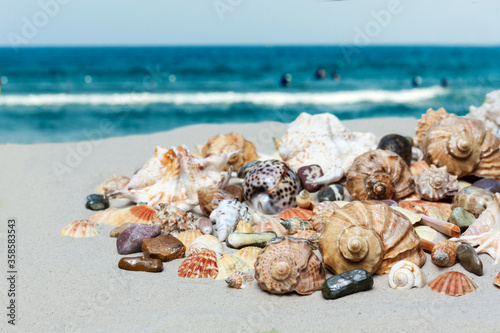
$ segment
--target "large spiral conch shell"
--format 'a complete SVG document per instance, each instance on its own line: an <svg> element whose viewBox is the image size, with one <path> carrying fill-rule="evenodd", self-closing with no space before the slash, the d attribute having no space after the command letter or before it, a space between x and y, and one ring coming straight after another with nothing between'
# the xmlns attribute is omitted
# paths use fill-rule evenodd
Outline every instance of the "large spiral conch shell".
<svg viewBox="0 0 500 333"><path fill-rule="evenodd" d="M377 149L363 154L356 158L347 173L347 179L346 188L355 200L375 200L392 199L397 200L411 194L415 191L415 184L411 173L408 166L400 156L390 151Z"/></svg>
<svg viewBox="0 0 500 333"><path fill-rule="evenodd" d="M420 244L420 240L411 223L404 215L392 209L384 203L372 201L355 201L335 211L335 213L325 225L324 230L320 238L320 249L325 265L333 272L337 274L359 268L365 269L371 274L386 274L397 261L404 260L410 261L421 267L425 262L425 256Z"/></svg>
<svg viewBox="0 0 500 333"><path fill-rule="evenodd" d="M391 269L388 276L389 280L389 284L391 288L401 290L408 290L414 287L421 288L425 286L425 280L421 271L419 267L415 263L405 260L403 260L396 263Z"/></svg>
<svg viewBox="0 0 500 333"><path fill-rule="evenodd" d="M449 174L446 169L446 166L439 168L432 164L429 169L423 170L416 179L416 189L423 199L433 201L437 201L449 197L453 197L458 192L459 188L457 177Z"/></svg>
<svg viewBox="0 0 500 333"><path fill-rule="evenodd" d="M259 254L255 263L255 277L262 289L275 294L282 294L294 291L303 295L311 294L313 291L320 290L325 280L325 272L318 257L313 252L307 241L286 237L282 237L269 242L266 246Z"/></svg>
<svg viewBox="0 0 500 333"><path fill-rule="evenodd" d="M431 126L442 119L446 118L449 114L443 107L435 111L431 108L427 110L427 112L418 120L418 124L416 130L416 135L414 139L414 145L419 148L421 148L424 139L427 132Z"/></svg>
<svg viewBox="0 0 500 333"><path fill-rule="evenodd" d="M428 164L433 164L439 167L447 166L447 171L452 174L456 175L460 178L469 175L475 175L483 177L488 177L500 179L500 139L496 138L493 134L485 130L483 122L479 120L459 118L455 115L450 115L432 126L428 131L423 141L424 157Z"/></svg>

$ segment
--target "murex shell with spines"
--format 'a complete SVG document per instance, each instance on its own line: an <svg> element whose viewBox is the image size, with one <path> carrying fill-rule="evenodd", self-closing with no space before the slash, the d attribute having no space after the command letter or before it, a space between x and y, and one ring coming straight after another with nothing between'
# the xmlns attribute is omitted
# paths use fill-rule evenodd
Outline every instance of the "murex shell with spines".
<svg viewBox="0 0 500 333"><path fill-rule="evenodd" d="M425 255L421 247L419 237L408 218L383 203L374 201L354 201L337 210L326 224L320 238L320 249L325 265L333 272L337 274L359 268L365 269L371 274L386 274L397 261L404 260L410 261L421 267L425 262Z"/></svg>
<svg viewBox="0 0 500 333"><path fill-rule="evenodd" d="M460 178L469 175L474 175L482 177L488 177L500 179L500 140L491 133L485 130L484 123L480 120L460 118L455 115L449 115L432 126L427 132L423 141L422 147L425 159L429 164L433 164L439 167L447 166L447 171L452 174L456 175Z"/></svg>
<svg viewBox="0 0 500 333"><path fill-rule="evenodd" d="M449 174L446 169L446 166L439 168L432 164L429 169L423 170L416 179L416 189L423 199L433 201L437 201L449 197L453 197L459 189L457 177Z"/></svg>
<svg viewBox="0 0 500 333"><path fill-rule="evenodd" d="M295 196L300 192L301 187L300 180L291 168L283 162L276 160L269 160L260 163L253 167L246 175L243 184L243 191L244 197L255 209L266 214L276 214L288 208L295 206L296 202Z"/></svg>
<svg viewBox="0 0 500 333"><path fill-rule="evenodd" d="M220 241L224 241L227 237L234 229L239 221L242 220L246 222L250 221L251 216L249 212L247 207L244 207L236 198L231 200L221 200L218 206L210 215L210 220L216 224L217 232L218 237Z"/></svg>
<svg viewBox="0 0 500 333"><path fill-rule="evenodd" d="M355 200L376 200L391 199L398 200L415 192L415 184L411 173L407 164L403 161L399 155L390 151L377 149L364 153L356 158L347 173L347 177L346 188Z"/></svg>

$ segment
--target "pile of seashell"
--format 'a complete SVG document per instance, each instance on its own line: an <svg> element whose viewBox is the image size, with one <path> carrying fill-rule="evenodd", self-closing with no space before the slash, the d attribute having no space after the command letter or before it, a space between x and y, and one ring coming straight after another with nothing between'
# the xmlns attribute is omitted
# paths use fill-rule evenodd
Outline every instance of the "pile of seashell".
<svg viewBox="0 0 500 333"><path fill-rule="evenodd" d="M121 242L142 242L144 255L148 253L144 248L147 233L123 232L138 224L157 226L159 234L175 236L183 244L186 257L178 267L178 277L224 279L230 287L245 288L255 279L262 290L275 294L294 292L305 296L321 289L325 298L334 299L371 288L374 274L388 274L389 286L394 289L405 290L426 285L421 269L429 255L433 265L445 268L460 263L465 270L479 276L483 274L483 265L478 254L489 254L497 265L500 261L500 141L497 137L499 115L500 91L489 94L486 104L478 109L471 107L471 118L457 117L443 109L427 111L419 120L414 139L392 134L377 141L373 134L351 132L332 114L311 115L304 113L291 123L284 137L275 140L280 159L260 159L254 145L238 133L212 136L199 150L201 156L194 154L185 146L166 148L157 146L153 155L132 177L116 176L102 184L98 189L104 196L92 195L91 207L108 207L107 199L128 199L139 205L119 209L109 208L93 213L84 220L75 221L60 231L63 236L88 237L100 234L96 224L109 224L117 227L110 234ZM453 296L462 296L479 288L471 278L457 271L448 271L427 283L431 290ZM334 276L327 279L326 267ZM441 240L435 244L439 232ZM500 284L498 275L494 285Z"/></svg>

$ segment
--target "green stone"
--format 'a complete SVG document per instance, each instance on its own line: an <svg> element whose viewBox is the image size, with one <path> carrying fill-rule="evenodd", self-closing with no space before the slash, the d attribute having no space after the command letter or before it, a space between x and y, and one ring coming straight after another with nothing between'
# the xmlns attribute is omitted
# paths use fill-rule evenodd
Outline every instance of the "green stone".
<svg viewBox="0 0 500 333"><path fill-rule="evenodd" d="M449 222L458 226L463 233L470 225L474 223L475 219L474 214L470 213L463 208L462 207L458 207L454 209L453 210L448 220Z"/></svg>
<svg viewBox="0 0 500 333"><path fill-rule="evenodd" d="M357 269L349 271L334 276L326 280L322 287L322 294L325 299L336 299L359 292L371 289L373 285L373 278L370 273L363 269Z"/></svg>
<svg viewBox="0 0 500 333"><path fill-rule="evenodd" d="M468 244L461 243L457 248L457 256L460 263L466 270L470 272L479 276L483 275L483 266L482 262L478 256L476 252L472 246Z"/></svg>

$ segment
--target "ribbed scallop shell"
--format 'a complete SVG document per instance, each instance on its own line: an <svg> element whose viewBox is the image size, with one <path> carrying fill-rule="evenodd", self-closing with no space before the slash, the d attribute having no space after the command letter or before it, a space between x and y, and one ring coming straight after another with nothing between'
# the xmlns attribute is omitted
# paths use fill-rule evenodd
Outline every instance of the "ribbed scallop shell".
<svg viewBox="0 0 500 333"><path fill-rule="evenodd" d="M442 267L451 267L456 263L457 259L457 251L458 243L449 240L445 240L438 243L433 247L431 255L432 262L437 266Z"/></svg>
<svg viewBox="0 0 500 333"><path fill-rule="evenodd" d="M254 232L273 231L278 235L276 236L283 236L288 234L288 230L281 224L282 220L278 218L270 217L271 218L266 218L262 223L256 224L253 228Z"/></svg>
<svg viewBox="0 0 500 333"><path fill-rule="evenodd" d="M415 192L415 184L408 166L400 156L390 151L377 149L363 154L356 158L347 173L347 177L346 188L355 200L375 200L391 199L398 200Z"/></svg>
<svg viewBox="0 0 500 333"><path fill-rule="evenodd" d="M235 151L240 151L231 157L222 169L223 171L227 171L231 165L233 166L233 170L235 170L247 163L258 159L259 157L255 150L255 145L247 140L239 133L232 132L227 134L221 134L210 137L205 146L202 147L201 152L203 157L208 157L215 154L227 153Z"/></svg>
<svg viewBox="0 0 500 333"><path fill-rule="evenodd" d="M446 166L439 168L431 164L430 168L422 171L416 180L416 190L421 195L422 199L432 201L438 201L445 198L452 197L458 192L459 188L457 177L449 174L446 170Z"/></svg>
<svg viewBox="0 0 500 333"><path fill-rule="evenodd" d="M222 253L224 249L222 243L215 237L211 235L202 235L204 236L200 236L193 241L188 249L188 251L189 251L195 248L202 249L207 249L212 250L218 253Z"/></svg>
<svg viewBox="0 0 500 333"><path fill-rule="evenodd" d="M335 213L327 224L320 238L320 249L325 265L333 272L338 274L361 267L371 273L386 274L395 263L401 260L406 260L416 263L420 268L424 263L426 258L420 244L420 240L411 223L404 215L392 209L386 204L373 201L354 201L338 210Z"/></svg>
<svg viewBox="0 0 500 333"><path fill-rule="evenodd" d="M313 209L311 221L313 226L316 231L320 232L323 230L324 224L332 216L335 211L341 207L334 202L330 201L324 201L320 203Z"/></svg>
<svg viewBox="0 0 500 333"><path fill-rule="evenodd" d="M225 281L228 285L230 287L238 289L242 289L248 286L254 279L252 275L243 272L237 271L229 276Z"/></svg>
<svg viewBox="0 0 500 333"><path fill-rule="evenodd" d="M437 123L430 128L425 137L423 143L423 148L425 160L430 164L434 164L439 167L447 166L448 173L456 175L460 178L469 175L475 175L483 177L500 178L500 139L496 138L493 134L485 130L483 122L478 120L459 118L454 115L450 115Z"/></svg>
<svg viewBox="0 0 500 333"><path fill-rule="evenodd" d="M494 280L493 282L495 286L499 287L500 289L500 273L498 273L498 274Z"/></svg>
<svg viewBox="0 0 500 333"><path fill-rule="evenodd" d="M449 115L443 107L437 110L431 108L426 111L419 120L416 130L416 135L414 139L414 145L417 147L422 148L422 144L425 136L429 128L437 122L445 118Z"/></svg>
<svg viewBox="0 0 500 333"><path fill-rule="evenodd" d="M478 289L478 287L470 278L463 274L455 271L451 271L443 274L435 278L435 279L428 283L429 288L433 291L456 297L465 295L470 293Z"/></svg>
<svg viewBox="0 0 500 333"><path fill-rule="evenodd" d="M388 276L389 282L389 286L394 289L403 290L408 290L414 287L421 288L425 286L425 280L423 275L419 267L415 263L405 260L403 260L396 263L391 269Z"/></svg>
<svg viewBox="0 0 500 333"><path fill-rule="evenodd" d="M254 231L254 229L250 222L247 222L243 220L240 220L236 226L235 231L235 232L244 233L253 233Z"/></svg>
<svg viewBox="0 0 500 333"><path fill-rule="evenodd" d="M184 245L187 250L190 246L193 241L204 234L201 231L197 230L186 230L188 231L184 231L177 235L177 239L179 239Z"/></svg>
<svg viewBox="0 0 500 333"><path fill-rule="evenodd" d="M281 212L278 216L280 219L287 220L294 217L299 217L305 220L310 220L312 217L312 211L307 209L297 208L290 208Z"/></svg>
<svg viewBox="0 0 500 333"><path fill-rule="evenodd" d="M493 193L487 190L472 186L470 186L460 190L455 196L453 200L452 209L459 207L461 207L475 216L476 218L480 216L482 212L486 209L488 203L493 201L494 195Z"/></svg>
<svg viewBox="0 0 500 333"><path fill-rule="evenodd" d="M309 294L316 290L320 289L325 280L325 274L320 261L313 252L310 246L305 241L294 239L287 237L283 237L267 244L266 246L258 256L255 265L255 277L262 289L275 294L282 294L295 291L301 294Z"/></svg>
<svg viewBox="0 0 500 333"><path fill-rule="evenodd" d="M215 279L217 276L219 271L217 267L217 257L215 252L210 250L204 250L185 259L181 264L178 269L178 276L186 278L210 278Z"/></svg>
<svg viewBox="0 0 500 333"><path fill-rule="evenodd" d="M65 227L60 232L61 236L67 236L77 238L91 237L95 236L99 234L96 224L88 220L78 220L71 223Z"/></svg>
<svg viewBox="0 0 500 333"><path fill-rule="evenodd" d="M219 203L219 200L231 200L236 197L230 193L223 190L212 187L199 187L197 190L198 199L200 208L203 214L209 217L212 211L216 209Z"/></svg>
<svg viewBox="0 0 500 333"><path fill-rule="evenodd" d="M222 257L217 260L217 267L219 272L216 278L218 280L228 278L232 274L236 272L236 271L247 272L249 268L248 267L245 261L240 258L227 254L223 254Z"/></svg>
<svg viewBox="0 0 500 333"><path fill-rule="evenodd" d="M139 205L120 209L113 208L109 208L105 210L100 212L94 213L88 216L88 219L96 223L103 224L107 224L117 226L127 223L141 224L151 224L156 214L156 210L152 207L147 205Z"/></svg>
<svg viewBox="0 0 500 333"><path fill-rule="evenodd" d="M254 269L255 262L259 253L263 250L262 249L258 247L250 246L242 249L233 254L233 256L237 257L243 260L247 265L250 269Z"/></svg>

